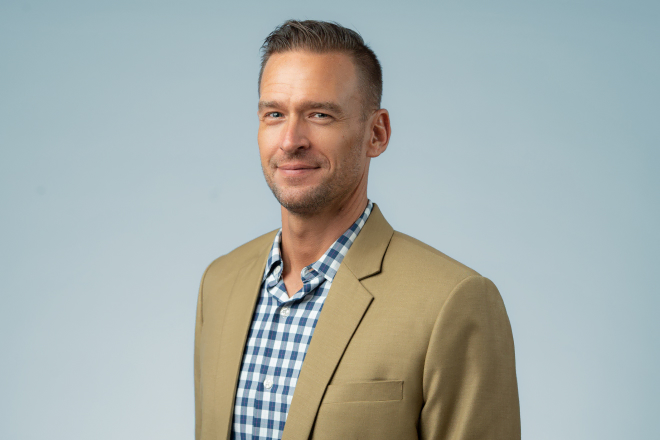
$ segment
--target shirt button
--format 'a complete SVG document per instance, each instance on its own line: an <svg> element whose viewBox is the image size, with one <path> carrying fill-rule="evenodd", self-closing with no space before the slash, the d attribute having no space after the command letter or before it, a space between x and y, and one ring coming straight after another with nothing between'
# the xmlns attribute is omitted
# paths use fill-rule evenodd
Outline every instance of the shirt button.
<svg viewBox="0 0 660 440"><path fill-rule="evenodd" d="M289 316L290 312L290 308L288 307L283 307L280 312L281 315L285 317Z"/></svg>
<svg viewBox="0 0 660 440"><path fill-rule="evenodd" d="M264 387L266 390L270 390L271 389L273 385L273 381L272 378L268 377L264 380Z"/></svg>
<svg viewBox="0 0 660 440"><path fill-rule="evenodd" d="M307 267L306 267L302 269L301 273L303 277L307 275L309 271Z"/></svg>

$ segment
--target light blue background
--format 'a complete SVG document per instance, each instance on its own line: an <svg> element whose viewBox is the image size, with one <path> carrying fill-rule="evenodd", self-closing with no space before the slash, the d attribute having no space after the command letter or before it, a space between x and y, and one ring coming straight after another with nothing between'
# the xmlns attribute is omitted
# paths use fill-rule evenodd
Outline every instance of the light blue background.
<svg viewBox="0 0 660 440"><path fill-rule="evenodd" d="M65 1L1 1L0 23L0 439L193 439L193 330L198 281L210 260L279 225L279 208L261 177L256 140L256 92L260 42L275 26L290 17L334 20L359 30L378 55L384 67L384 107L390 109L394 133L388 151L372 163L370 193L394 228L415 236L491 278L501 290L512 323L516 345L523 437L531 440L660 439L659 287L660 5L651 1L587 1L303 2Z"/></svg>

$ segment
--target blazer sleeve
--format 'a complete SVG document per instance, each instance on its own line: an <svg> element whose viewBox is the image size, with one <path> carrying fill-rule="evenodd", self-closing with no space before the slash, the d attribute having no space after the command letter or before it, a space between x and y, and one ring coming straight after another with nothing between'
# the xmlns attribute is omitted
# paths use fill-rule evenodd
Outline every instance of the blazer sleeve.
<svg viewBox="0 0 660 440"><path fill-rule="evenodd" d="M453 290L440 311L432 332L425 361L423 380L424 405L420 414L419 431L420 439L467 440L520 440L520 417L512 331L502 299L495 285L489 280L480 276L470 276L459 283Z"/></svg>
<svg viewBox="0 0 660 440"><path fill-rule="evenodd" d="M203 294L202 296L204 281L209 268L207 268L202 277L199 289L197 306L195 332L194 349L194 383L195 405L195 439L198 440L201 438L202 410L201 405L202 400L201 375L201 338L203 319Z"/></svg>

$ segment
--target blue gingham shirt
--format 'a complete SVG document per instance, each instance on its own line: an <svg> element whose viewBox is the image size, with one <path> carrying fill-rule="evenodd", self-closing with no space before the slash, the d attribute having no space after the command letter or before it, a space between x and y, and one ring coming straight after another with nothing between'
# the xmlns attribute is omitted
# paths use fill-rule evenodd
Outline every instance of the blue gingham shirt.
<svg viewBox="0 0 660 440"><path fill-rule="evenodd" d="M336 273L344 257L370 215L373 205L370 200L363 213L349 229L333 243L320 259L302 270L301 275L304 287L289 299L282 277L283 265L280 252L281 229L274 239L263 277L260 296L255 311L245 348L235 401L232 435L233 439L273 440L281 438L299 374L320 313Z"/></svg>

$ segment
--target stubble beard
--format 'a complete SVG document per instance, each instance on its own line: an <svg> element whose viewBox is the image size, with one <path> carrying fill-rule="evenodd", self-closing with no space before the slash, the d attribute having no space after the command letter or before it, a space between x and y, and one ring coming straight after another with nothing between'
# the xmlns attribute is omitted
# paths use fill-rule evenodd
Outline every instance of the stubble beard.
<svg viewBox="0 0 660 440"><path fill-rule="evenodd" d="M277 165L272 159L269 165L269 170L263 169L265 179L273 194L280 204L291 213L301 216L311 216L345 197L354 190L358 184L361 172L359 159L361 150L360 145L357 141L352 147L349 156L342 162L334 175L329 176L316 186L301 188L294 187L282 188L275 183L273 176ZM282 162L297 160L304 160L305 153L297 152L283 157Z"/></svg>

